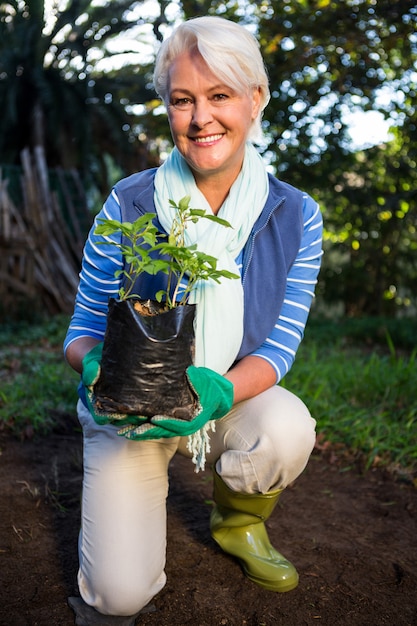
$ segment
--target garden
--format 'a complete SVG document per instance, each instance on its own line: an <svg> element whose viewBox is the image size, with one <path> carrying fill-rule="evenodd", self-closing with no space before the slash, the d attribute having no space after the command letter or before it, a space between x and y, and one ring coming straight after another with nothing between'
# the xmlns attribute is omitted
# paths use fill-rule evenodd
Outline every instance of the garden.
<svg viewBox="0 0 417 626"><path fill-rule="evenodd" d="M314 306L295 364L281 383L303 399L317 421L317 441L309 463L301 477L285 491L267 526L273 544L297 566L300 586L285 595L269 592L248 581L233 558L221 552L211 538L208 521L213 504L211 468L196 474L190 461L176 455L171 464L168 503L167 585L138 616L137 625L166 626L369 626L417 626L417 297L417 109L416 104L417 12L415 3L366 0L272 0L231 2L146 0L40 2L13 0L0 5L0 311L0 626L71 626L75 621L67 597L77 596L77 553L83 461L81 430L76 417L78 375L63 361L62 344L73 307L84 240L93 219L116 180L161 163L172 147L166 115L150 84L155 51L177 20L211 13L240 22L257 35L270 80L272 97L263 119L265 142L258 147L273 174L310 194L319 203L324 219L324 254Z"/></svg>

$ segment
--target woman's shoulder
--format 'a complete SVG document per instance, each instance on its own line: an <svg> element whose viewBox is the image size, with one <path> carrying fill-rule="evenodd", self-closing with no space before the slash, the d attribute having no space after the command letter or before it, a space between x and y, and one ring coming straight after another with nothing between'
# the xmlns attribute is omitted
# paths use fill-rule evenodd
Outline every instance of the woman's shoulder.
<svg viewBox="0 0 417 626"><path fill-rule="evenodd" d="M153 182L157 168L151 168L134 173L118 181L114 186L117 192L128 192L131 190L138 192L142 188L147 188L151 183L153 186Z"/></svg>
<svg viewBox="0 0 417 626"><path fill-rule="evenodd" d="M269 175L270 191L274 197L281 197L291 204L297 206L304 216L304 219L308 215L314 215L320 212L318 204L307 192L295 187L286 181L281 180L270 174Z"/></svg>
<svg viewBox="0 0 417 626"><path fill-rule="evenodd" d="M134 221L138 207L142 211L154 211L153 195L154 191L154 179L157 168L152 168L135 173L121 180L113 186L120 205L123 220Z"/></svg>
<svg viewBox="0 0 417 626"><path fill-rule="evenodd" d="M274 189L276 192L280 192L283 194L289 193L294 194L303 194L304 192L287 182L281 179L270 173L268 173L269 182L270 188Z"/></svg>
<svg viewBox="0 0 417 626"><path fill-rule="evenodd" d="M302 203L306 199L310 197L306 192L294 186L289 183L278 178L272 174L268 174L269 180L270 189L274 194L283 196L284 197L296 200Z"/></svg>

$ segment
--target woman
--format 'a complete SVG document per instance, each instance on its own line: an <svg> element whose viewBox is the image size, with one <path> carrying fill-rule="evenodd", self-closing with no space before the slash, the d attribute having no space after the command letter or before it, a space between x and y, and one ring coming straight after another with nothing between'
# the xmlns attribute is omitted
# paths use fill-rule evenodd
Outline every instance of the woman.
<svg viewBox="0 0 417 626"><path fill-rule="evenodd" d="M161 226L168 231L171 218L168 199L191 195L191 206L208 210L232 223L226 238L213 237L210 229L194 233L200 246L219 259L219 264L241 274L241 280L228 281L217 289L201 289L197 299L197 363L212 369L229 385L231 402L211 436L211 451L206 459L213 464L215 506L210 521L212 536L225 552L237 557L246 575L261 587L278 592L294 589L299 581L295 567L270 545L264 523L272 512L283 489L303 471L315 443L315 422L302 402L277 384L292 365L307 319L320 264L322 222L317 204L307 195L269 175L252 142L261 136L261 115L269 99L268 82L258 44L245 28L218 17L201 17L182 23L162 45L155 65L154 86L166 105L174 149L162 167L136 174L116 184L99 216L131 221L144 211L156 212ZM166 503L169 463L176 451L189 456L185 436L133 441L117 436L116 425L98 426L81 398L77 407L84 434L84 475L82 519L79 547L79 586L82 599L73 607L79 612L97 611L108 616L134 616L165 584ZM66 359L76 371L82 372L84 358L104 337L108 296L116 296L121 282L113 276L123 263L112 248L97 244L100 239L92 230L86 245L75 310L65 342ZM148 283L146 296L152 297L152 284Z"/></svg>

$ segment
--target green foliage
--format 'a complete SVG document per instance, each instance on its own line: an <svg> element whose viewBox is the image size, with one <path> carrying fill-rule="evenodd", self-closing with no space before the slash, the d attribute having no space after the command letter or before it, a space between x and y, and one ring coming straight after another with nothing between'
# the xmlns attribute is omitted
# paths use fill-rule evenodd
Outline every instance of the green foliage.
<svg viewBox="0 0 417 626"><path fill-rule="evenodd" d="M363 350L376 349L380 350L388 348L391 354L402 351L413 352L417 347L417 318L368 317L354 318L341 318L336 321L331 321L321 318L316 318L314 315L310 317L306 333L308 339L312 338L323 345L337 345L347 348L354 346L360 346Z"/></svg>
<svg viewBox="0 0 417 626"><path fill-rule="evenodd" d="M415 391L416 350L401 351L395 339L415 330L408 328L407 320L396 320L396 328L390 329L395 340L382 333L383 323L369 319L352 328L350 319L337 324L311 320L293 368L281 383L303 399L317 421L319 440L329 442L336 448L341 445L356 457L364 459L366 468L376 464L394 465L413 470L417 469L417 399ZM29 326L19 323L0 330L0 428L22 436L32 429L36 433L46 433L54 428L56 411L75 415L77 376L63 361L61 347L69 319L63 316ZM377 345L372 341L374 336L378 339Z"/></svg>
<svg viewBox="0 0 417 626"><path fill-rule="evenodd" d="M366 467L376 464L395 464L413 469L417 469L417 400L415 390L415 374L417 363L417 350L405 354L397 351L391 339L387 336L386 348L382 352L369 342L369 332L363 336L358 335L347 343L341 326L334 328L330 322L319 326L311 325L292 369L283 381L283 385L301 397L307 405L317 422L317 428L320 438L334 445L343 444L345 449L364 459ZM370 319L367 326L372 326Z"/></svg>
<svg viewBox="0 0 417 626"><path fill-rule="evenodd" d="M331 0L294 1L270 0L214 3L210 0L181 0L172 15L170 1L158 0L154 16L147 19L147 48L156 51L159 43L181 11L186 18L208 14L224 16L245 25L257 34L270 78L271 100L264 114L266 142L261 148L276 174L310 193L322 205L326 230L326 248L318 295L328 304L342 305L344 315L393 315L416 309L417 253L417 177L416 38L417 10L414 2ZM169 150L171 140L165 114L151 86L152 55L143 63L143 54L115 69L101 70L97 62L117 56L109 51L112 39L132 27L132 11L143 3L125 0L97 2L69 0L54 7L53 19L46 21L41 2L8 2L0 5L0 154L8 164L17 163L22 146L45 143L48 165L79 168L87 185L94 181L96 196L106 196L115 176L121 176L158 163L160 153ZM377 111L393 124L393 140L381 146L351 146L347 114L360 111ZM138 43L127 40L125 49L130 52Z"/></svg>
<svg viewBox="0 0 417 626"><path fill-rule="evenodd" d="M143 272L154 275L160 272L168 274L167 289L159 291L156 295L157 302L165 302L167 310L187 303L199 280L213 280L219 284L221 278L238 279L239 276L228 271L217 269L217 259L198 250L196 244L185 246L185 233L188 223L195 223L204 218L225 227L232 227L227 221L218 217L190 207L190 196L184 196L177 205L173 200L168 200L176 212L169 235L161 234L152 221L157 215L153 213L145 214L132 223L106 219L99 219L100 223L95 230L95 234L110 237L116 234L122 234L121 240L97 242L106 245L113 245L120 251L127 265L125 269L116 271L115 277L126 276L128 288L121 287L119 295L121 301L131 296L137 277Z"/></svg>
<svg viewBox="0 0 417 626"><path fill-rule="evenodd" d="M38 345L40 349L45 348L54 350L61 349L65 336L69 321L67 316L63 315L58 315L46 318L40 316L30 321L11 321L4 323L0 326L0 350L14 349L18 349L23 352L25 348L29 346Z"/></svg>
<svg viewBox="0 0 417 626"><path fill-rule="evenodd" d="M117 73L96 71L96 63L108 55L107 46L112 39L130 26L129 10L135 2L124 0L112 3L110 21L108 5L84 0L70 0L64 3L56 3L48 15L44 14L44 3L38 1L26 2L9 2L0 4L0 101L2 105L2 115L0 121L0 151L3 163L18 164L21 150L26 147L44 146L49 167L78 168L88 186L94 181L101 191L108 188L106 156L110 155L126 170L134 171L137 167L146 165L147 160L143 158L144 148L133 129L134 119L126 110L133 92L133 102L144 101L146 78L124 68Z"/></svg>
<svg viewBox="0 0 417 626"><path fill-rule="evenodd" d="M72 415L77 400L76 387L78 378L75 372L70 371L67 365L63 362L61 353L46 353L44 349L31 349L22 353L18 351L2 353L0 357L0 370L4 369L13 371L16 366L19 370L9 375L11 379L3 382L0 399L0 428L6 428L17 434L30 431L45 433L54 428L54 415L61 413Z"/></svg>
<svg viewBox="0 0 417 626"><path fill-rule="evenodd" d="M407 311L416 307L417 259L417 214L414 208L417 204L417 133L416 128L417 116L407 118L402 128L395 131L396 138L384 146L378 146L352 155L349 171L344 171L334 164L329 176L329 186L319 191L324 203L324 213L326 228L326 253L321 278L326 302L343 301L347 315L395 315L399 310Z"/></svg>
<svg viewBox="0 0 417 626"><path fill-rule="evenodd" d="M329 304L342 303L345 315L394 315L401 310L410 310L417 306L415 286L417 279L417 213L411 209L417 205L416 130L417 124L415 67L417 63L416 6L412 3L371 2L338 2L317 0L312 2L273 2L259 6L259 34L269 73L273 98L265 112L265 127L277 146L268 145L268 152L279 175L285 178L288 172L291 183L306 190L318 200L324 213L326 251L319 286L319 294ZM385 145L358 150L351 145L346 113L361 111L377 111L396 126L393 140Z"/></svg>
<svg viewBox="0 0 417 626"><path fill-rule="evenodd" d="M76 389L79 376L63 361L62 344L69 321L66 316L58 316L49 320L30 325L26 323L16 323L2 326L0 333L0 379L1 383L0 402L0 430L6 430L20 436L36 433L46 433L54 428L56 415L61 414L73 415L77 397Z"/></svg>

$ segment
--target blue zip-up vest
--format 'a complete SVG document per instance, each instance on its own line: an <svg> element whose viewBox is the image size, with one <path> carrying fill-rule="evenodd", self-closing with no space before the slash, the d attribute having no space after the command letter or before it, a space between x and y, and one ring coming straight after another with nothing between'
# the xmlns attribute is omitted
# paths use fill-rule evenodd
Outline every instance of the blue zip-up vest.
<svg viewBox="0 0 417 626"><path fill-rule="evenodd" d="M301 242L303 230L303 195L301 191L269 175L269 194L262 212L254 225L243 251L243 266L242 281L244 292L244 337L236 361L257 349L270 334L279 317L285 294L288 273L297 256ZM114 185L120 202L122 221L132 222L146 212L156 212L154 201L154 178L156 169L150 169L131 175ZM156 292L166 288L166 275L162 274L155 276L141 274L135 283L134 292L144 299L154 299ZM155 223L162 233L164 232L161 226L156 219Z"/></svg>

